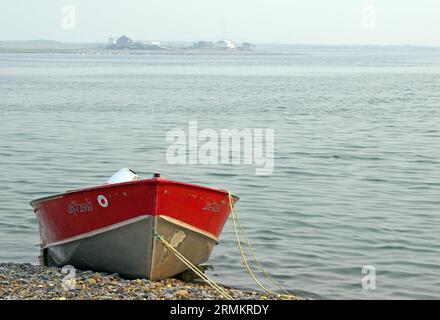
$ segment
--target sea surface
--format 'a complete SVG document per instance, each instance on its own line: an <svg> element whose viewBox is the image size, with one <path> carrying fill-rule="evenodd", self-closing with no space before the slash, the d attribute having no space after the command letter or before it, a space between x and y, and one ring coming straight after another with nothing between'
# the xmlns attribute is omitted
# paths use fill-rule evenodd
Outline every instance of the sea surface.
<svg viewBox="0 0 440 320"><path fill-rule="evenodd" d="M266 268L283 286L302 296L318 299L391 299L440 298L440 49L408 47L261 46L255 54L181 55L174 54L126 55L33 54L0 54L0 262L37 262L39 238L37 223L29 203L32 199L71 189L100 184L120 168L128 167L149 178L155 171L170 179L229 189L241 197L237 209L257 254ZM275 168L270 176L255 175L255 165L210 164L175 165L167 163L166 152L171 143L165 138L170 129L188 130L189 121L197 121L198 129L230 129L259 128L275 130ZM208 273L217 281L234 287L256 289L241 260L229 220L209 262L213 269ZM373 266L375 271L375 289L363 289L362 277L373 276L369 267L362 273L363 266Z"/></svg>

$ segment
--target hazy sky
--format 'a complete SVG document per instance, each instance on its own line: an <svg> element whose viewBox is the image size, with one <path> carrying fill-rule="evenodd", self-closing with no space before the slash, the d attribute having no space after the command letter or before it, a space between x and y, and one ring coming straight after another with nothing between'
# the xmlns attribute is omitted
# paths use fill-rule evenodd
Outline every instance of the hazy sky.
<svg viewBox="0 0 440 320"><path fill-rule="evenodd" d="M250 0L63 0L2 0L0 4L0 40L16 40L47 39L74 42L104 42L109 37L125 34L137 40L218 40L222 38L229 38L239 41L249 41L257 43L310 43L333 44L399 44L440 45L440 0Z"/></svg>

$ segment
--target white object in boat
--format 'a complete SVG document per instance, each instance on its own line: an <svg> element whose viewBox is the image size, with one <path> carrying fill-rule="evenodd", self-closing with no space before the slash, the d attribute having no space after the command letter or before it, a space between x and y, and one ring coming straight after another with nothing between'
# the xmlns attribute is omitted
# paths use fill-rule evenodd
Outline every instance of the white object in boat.
<svg viewBox="0 0 440 320"><path fill-rule="evenodd" d="M134 172L131 170L127 168L123 168L118 171L107 180L108 185L109 184L127 182L132 181L139 180L139 176Z"/></svg>

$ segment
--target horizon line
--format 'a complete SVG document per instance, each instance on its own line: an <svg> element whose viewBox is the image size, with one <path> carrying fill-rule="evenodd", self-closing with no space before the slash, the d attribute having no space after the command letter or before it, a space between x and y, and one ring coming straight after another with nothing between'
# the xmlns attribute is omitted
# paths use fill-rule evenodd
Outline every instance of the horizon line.
<svg viewBox="0 0 440 320"><path fill-rule="evenodd" d="M415 47L436 48L440 48L440 44L420 44L402 43L398 44L380 43L314 43L316 42L308 43L300 43L278 42L254 42L248 41L242 40L244 41L235 41L238 42L250 42L256 45L279 45L302 46L354 46L365 47L369 46L382 47ZM0 39L0 43L3 42L30 42L43 41L56 42L66 44L107 44L107 41L95 41L75 42L59 40L41 38L39 39L13 40L4 40ZM162 40L152 39L149 40L145 39L143 40L136 40L140 42L149 41L178 42L183 42L194 43L198 41L206 41L204 40L168 40L160 39Z"/></svg>

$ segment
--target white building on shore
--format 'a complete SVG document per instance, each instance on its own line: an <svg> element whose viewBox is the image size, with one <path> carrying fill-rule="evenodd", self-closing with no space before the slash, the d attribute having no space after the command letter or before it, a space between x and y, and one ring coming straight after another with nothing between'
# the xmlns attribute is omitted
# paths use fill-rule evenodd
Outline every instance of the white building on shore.
<svg viewBox="0 0 440 320"><path fill-rule="evenodd" d="M234 41L226 39L225 39L218 41L214 46L215 48L228 49L237 49L237 45Z"/></svg>

